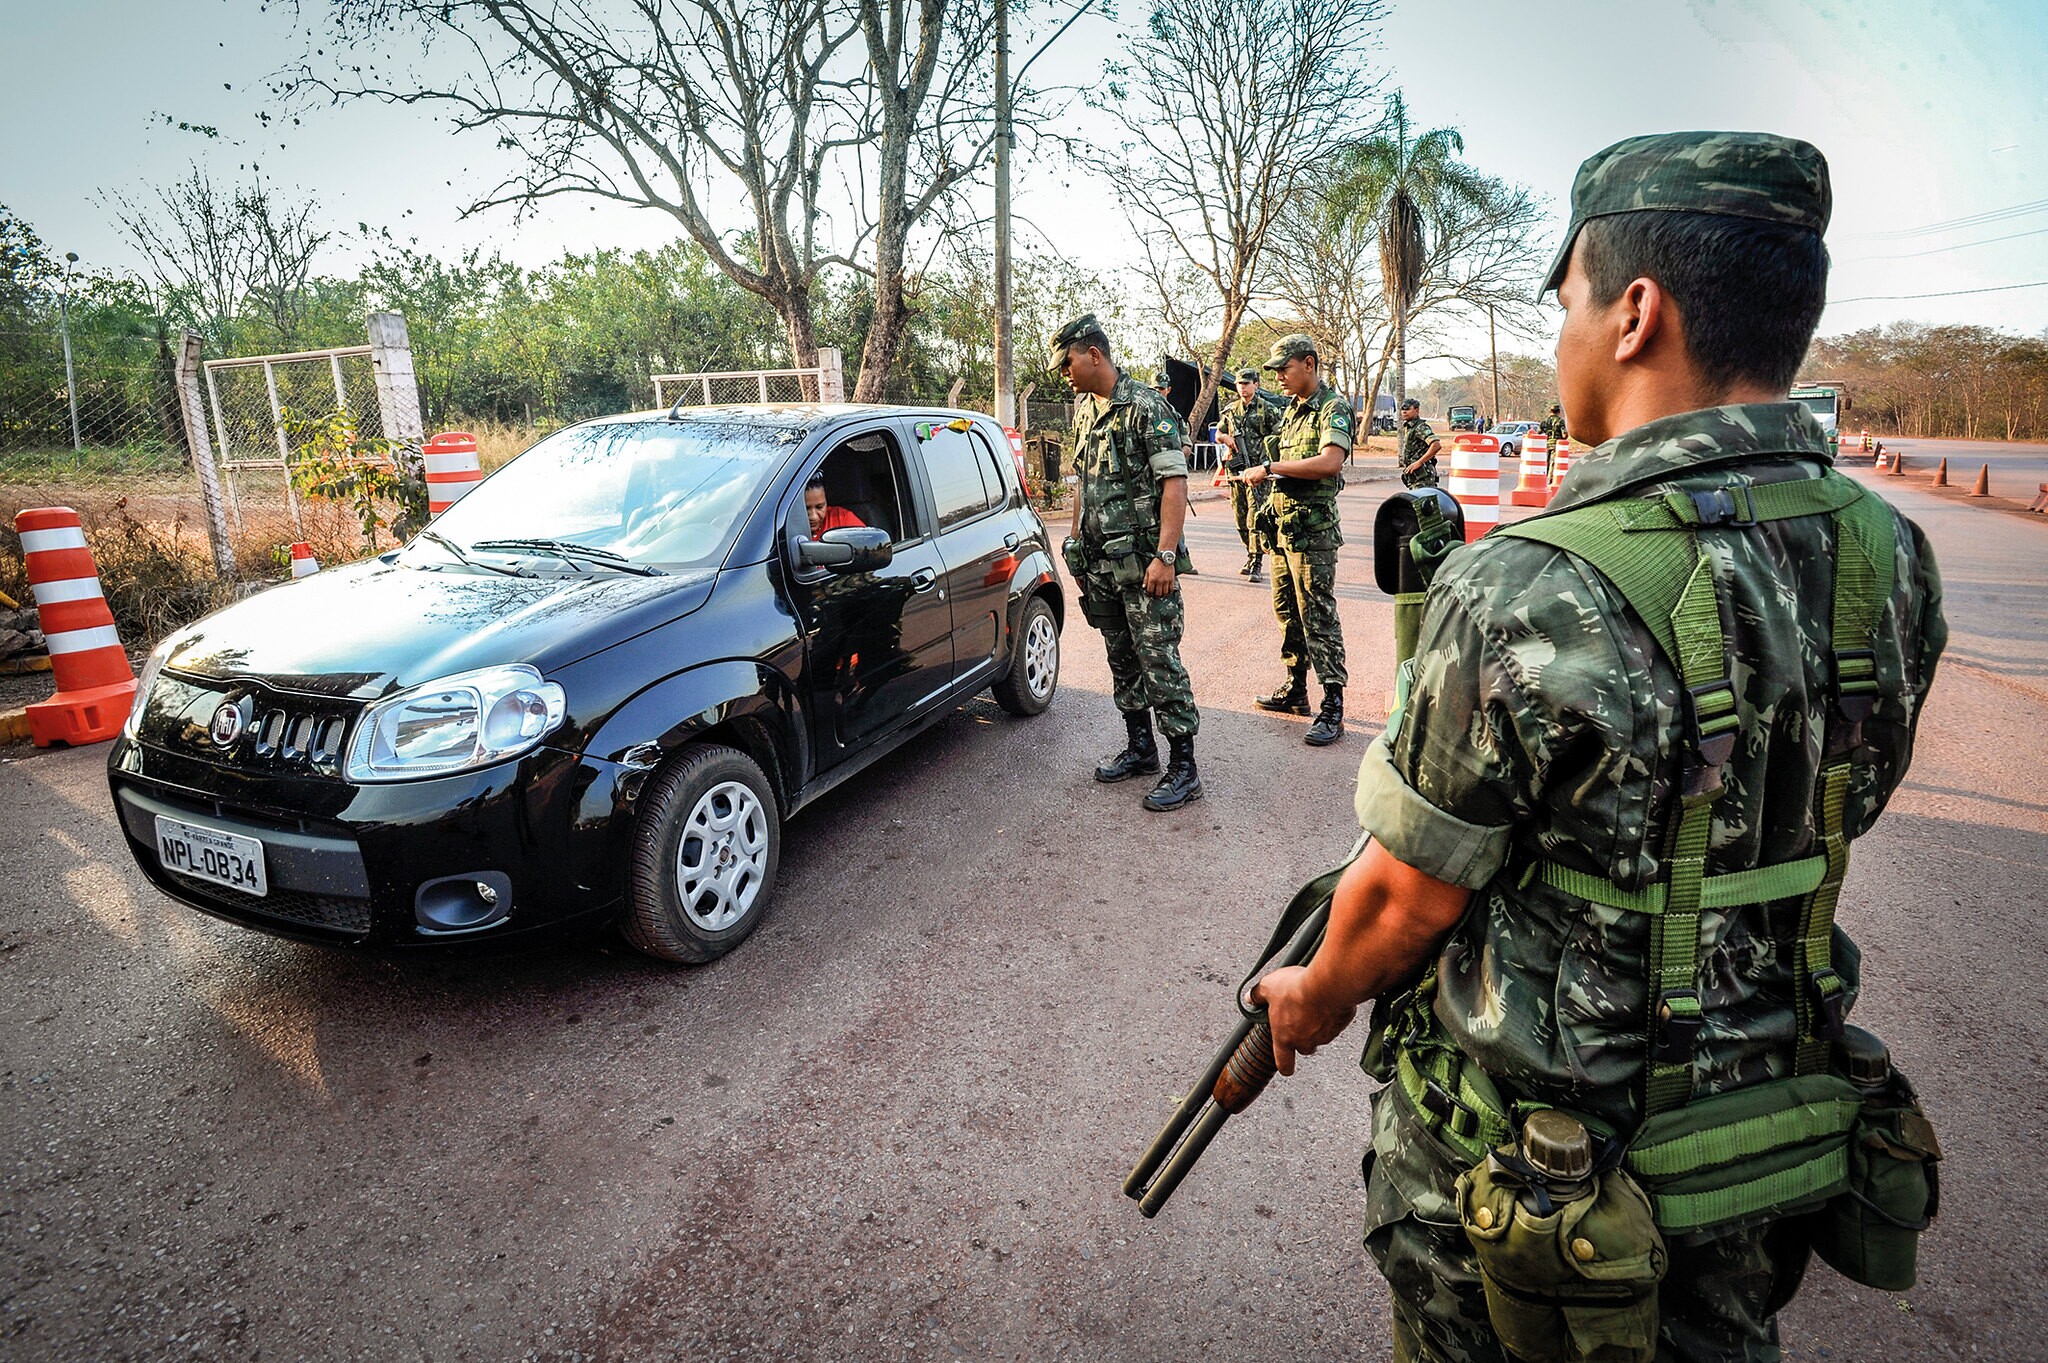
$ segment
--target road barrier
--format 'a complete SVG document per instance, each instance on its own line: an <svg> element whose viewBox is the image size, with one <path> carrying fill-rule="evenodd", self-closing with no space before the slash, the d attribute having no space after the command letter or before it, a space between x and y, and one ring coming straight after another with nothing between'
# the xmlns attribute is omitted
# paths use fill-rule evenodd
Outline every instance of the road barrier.
<svg viewBox="0 0 2048 1363"><path fill-rule="evenodd" d="M1968 496L1973 497L1989 497L1988 478L1988 463L1980 468L1980 472Z"/></svg>
<svg viewBox="0 0 2048 1363"><path fill-rule="evenodd" d="M429 501L429 516L437 516L458 501L483 478L477 439L469 432L445 432L433 436L422 447Z"/></svg>
<svg viewBox="0 0 2048 1363"><path fill-rule="evenodd" d="M2048 513L2048 483L2038 484L2037 496L2028 508L2031 512Z"/></svg>
<svg viewBox="0 0 2048 1363"><path fill-rule="evenodd" d="M1509 505L1540 508L1548 504L1549 496L1547 477L1548 439L1544 436L1531 434L1524 437L1517 485L1509 495Z"/></svg>
<svg viewBox="0 0 2048 1363"><path fill-rule="evenodd" d="M120 730L133 703L137 681L121 643L77 512L67 507L24 509L15 519L57 690L50 700L25 707L31 738L35 746L82 745L113 738Z"/></svg>
<svg viewBox="0 0 2048 1363"><path fill-rule="evenodd" d="M303 542L294 542L290 547L291 575L294 579L306 577L318 572L321 566L309 543Z"/></svg>
<svg viewBox="0 0 2048 1363"><path fill-rule="evenodd" d="M1571 463L1571 442L1568 437L1559 440L1555 449L1549 486L1553 494L1566 476Z"/></svg>
<svg viewBox="0 0 2048 1363"><path fill-rule="evenodd" d="M1499 523L1499 441L1493 436L1458 432L1454 437L1448 490L1459 503L1464 513L1466 542L1475 541Z"/></svg>

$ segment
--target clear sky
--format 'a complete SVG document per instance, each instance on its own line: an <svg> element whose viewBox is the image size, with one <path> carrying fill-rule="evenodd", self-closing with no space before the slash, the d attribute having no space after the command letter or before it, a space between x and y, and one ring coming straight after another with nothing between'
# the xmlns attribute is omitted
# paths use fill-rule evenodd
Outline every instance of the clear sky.
<svg viewBox="0 0 2048 1363"><path fill-rule="evenodd" d="M1578 161L1603 145L1638 132L1701 127L1764 129L1808 138L1830 157L1836 196L1829 333L1902 318L1983 323L2037 334L2048 326L2048 287L1969 293L2048 279L2048 2L2033 0L1592 0L1578 4L1516 0L1393 0L1379 55L1419 121L1460 127L1474 165L1529 185L1561 211ZM0 0L0 41L10 57L0 91L0 199L34 226L54 251L77 250L90 266L134 267L103 199L174 179L195 159L230 181L251 163L282 184L315 193L335 226L380 225L440 253L480 244L534 266L570 248L651 246L676 234L661 213L561 202L516 225L508 209L461 221L456 210L494 177L487 135L455 136L425 111L354 106L309 113L299 126L261 126L266 78L299 52L291 6L247 0ZM1060 249L1093 268L1123 263L1120 219L1072 172L1049 161L1023 163L1018 208ZM1085 17L1037 69L1056 81L1089 81L1120 26ZM162 117L221 128L214 141L168 127ZM1144 0L1121 0L1120 24L1141 19ZM1891 302L1886 295L1953 294ZM1547 336L1517 347L1548 349Z"/></svg>

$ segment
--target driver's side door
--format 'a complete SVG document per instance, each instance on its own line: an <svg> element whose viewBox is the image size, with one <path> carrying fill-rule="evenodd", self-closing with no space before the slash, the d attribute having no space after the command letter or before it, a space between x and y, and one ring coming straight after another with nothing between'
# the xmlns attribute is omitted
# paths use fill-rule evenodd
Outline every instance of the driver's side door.
<svg viewBox="0 0 2048 1363"><path fill-rule="evenodd" d="M805 691L817 769L823 771L937 702L947 691L953 667L951 612L937 546L905 471L894 422L857 432L837 442L795 485L783 518L783 545L792 598L806 646ZM827 500L864 524L891 531L892 562L876 571L842 574L801 565L797 548L810 532L804 506L804 483L822 473Z"/></svg>

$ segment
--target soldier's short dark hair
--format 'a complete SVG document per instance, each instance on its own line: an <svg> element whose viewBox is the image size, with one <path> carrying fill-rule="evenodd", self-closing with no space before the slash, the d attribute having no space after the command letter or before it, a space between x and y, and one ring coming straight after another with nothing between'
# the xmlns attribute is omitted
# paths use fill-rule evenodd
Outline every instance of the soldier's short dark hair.
<svg viewBox="0 0 2048 1363"><path fill-rule="evenodd" d="M1724 387L1745 381L1784 390L1794 383L1823 310L1829 261L1820 233L1808 227L1749 218L1696 213L1628 212L1590 219L1581 230L1579 254L1595 307L1611 303L1639 276L1656 280L1680 312L1689 354L1711 384Z"/></svg>
<svg viewBox="0 0 2048 1363"><path fill-rule="evenodd" d="M1099 350L1106 360L1114 364L1114 357L1109 339L1104 331L1099 329L1092 329L1077 333L1067 342L1067 353L1071 354L1072 349L1093 347Z"/></svg>

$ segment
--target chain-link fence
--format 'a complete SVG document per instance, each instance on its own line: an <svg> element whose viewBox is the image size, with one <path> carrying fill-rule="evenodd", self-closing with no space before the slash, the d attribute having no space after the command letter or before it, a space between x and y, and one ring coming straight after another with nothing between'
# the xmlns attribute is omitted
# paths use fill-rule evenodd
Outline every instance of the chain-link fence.
<svg viewBox="0 0 2048 1363"><path fill-rule="evenodd" d="M845 401L841 352L835 348L820 347L819 366L780 370L710 371L652 376L655 407L818 402L836 403Z"/></svg>

